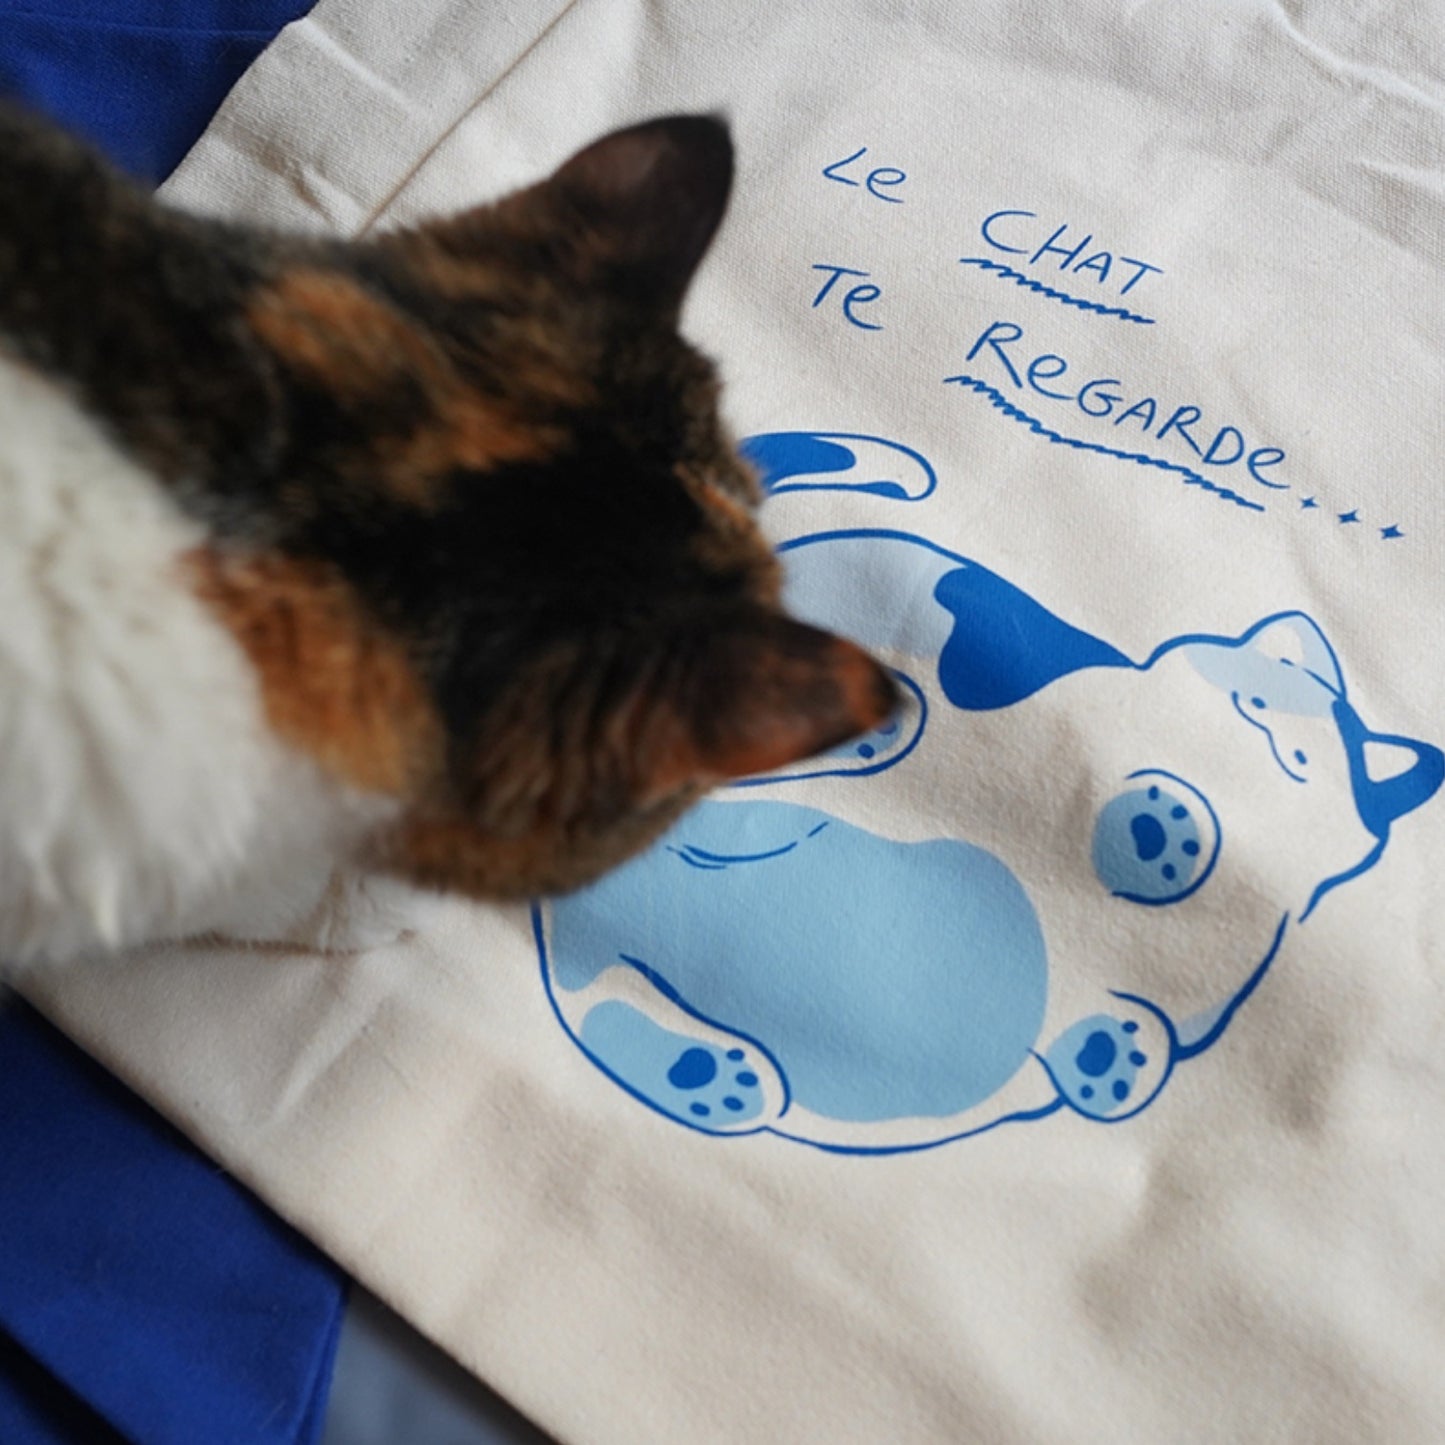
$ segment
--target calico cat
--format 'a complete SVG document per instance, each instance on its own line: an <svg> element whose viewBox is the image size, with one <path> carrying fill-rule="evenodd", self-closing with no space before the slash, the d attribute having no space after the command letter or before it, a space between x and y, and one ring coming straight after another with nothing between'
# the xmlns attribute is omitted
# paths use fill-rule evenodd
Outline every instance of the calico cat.
<svg viewBox="0 0 1445 1445"><path fill-rule="evenodd" d="M457 216L351 243L269 234L167 210L47 125L0 107L0 955L5 967L205 932L351 946L390 926L365 915L366 871L489 899L574 888L637 851L715 782L791 762L878 724L895 701L890 677L856 646L783 615L777 564L755 525L756 485L718 417L715 369L676 332L683 295L723 216L733 171L730 136L718 120L679 116L620 131L583 150L542 183Z"/></svg>

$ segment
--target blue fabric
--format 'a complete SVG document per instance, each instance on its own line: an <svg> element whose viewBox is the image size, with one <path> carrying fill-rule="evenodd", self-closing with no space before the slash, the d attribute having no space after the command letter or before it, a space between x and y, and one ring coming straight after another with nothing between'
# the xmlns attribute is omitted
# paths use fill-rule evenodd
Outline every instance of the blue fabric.
<svg viewBox="0 0 1445 1445"><path fill-rule="evenodd" d="M299 1445L319 1437L342 1311L343 1280L336 1268L27 1007L13 1001L0 1008L0 1438L7 1445L101 1445L110 1429L142 1445Z"/></svg>
<svg viewBox="0 0 1445 1445"><path fill-rule="evenodd" d="M102 147L116 163L152 184L164 179L194 143L236 80L282 26L308 11L312 0L0 0L0 92L20 97Z"/></svg>
<svg viewBox="0 0 1445 1445"><path fill-rule="evenodd" d="M18 1445L71 1445L83 1441L88 1445L124 1445L124 1437L23 1350L9 1335L0 1334L0 1440Z"/></svg>
<svg viewBox="0 0 1445 1445"><path fill-rule="evenodd" d="M25 1006L0 1001L0 1443L12 1445L309 1445L320 1436L341 1318L344 1277L324 1258ZM233 83L280 26L309 8L295 0L0 0L0 88L89 138L140 179L159 182L190 148Z"/></svg>

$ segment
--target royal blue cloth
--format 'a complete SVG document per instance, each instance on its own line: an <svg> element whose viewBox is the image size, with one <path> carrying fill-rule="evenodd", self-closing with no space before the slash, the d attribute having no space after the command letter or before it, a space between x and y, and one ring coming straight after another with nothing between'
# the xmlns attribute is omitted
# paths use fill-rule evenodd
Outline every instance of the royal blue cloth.
<svg viewBox="0 0 1445 1445"><path fill-rule="evenodd" d="M13 1000L0 1007L0 1441L7 1445L101 1445L115 1434L141 1445L309 1445L320 1433L343 1304L343 1280L337 1268L24 1005Z"/></svg>
<svg viewBox="0 0 1445 1445"><path fill-rule="evenodd" d="M0 0L0 93L19 96L94 141L122 167L153 184L164 179L193 144L238 78L282 26L306 12L313 0Z"/></svg>
<svg viewBox="0 0 1445 1445"><path fill-rule="evenodd" d="M27 1007L0 1000L0 1445L310 1445L320 1434L341 1319L344 1279L336 1268ZM145 181L161 180L192 145L233 83L279 28L309 7L300 0L0 0L0 89L95 141L119 165Z"/></svg>

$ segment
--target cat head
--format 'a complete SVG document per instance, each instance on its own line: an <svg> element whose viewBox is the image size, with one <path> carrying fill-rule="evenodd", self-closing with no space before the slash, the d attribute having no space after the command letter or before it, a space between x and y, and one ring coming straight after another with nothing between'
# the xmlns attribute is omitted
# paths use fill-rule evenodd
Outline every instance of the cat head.
<svg viewBox="0 0 1445 1445"><path fill-rule="evenodd" d="M463 214L349 245L282 243L238 296L234 318L271 396L256 421L265 462L243 483L199 495L219 534L196 560L200 591L240 639L260 674L272 725L344 782L400 800L400 820L376 846L385 864L427 884L502 897L576 886L645 844L713 783L786 764L876 726L894 705L889 676L855 646L782 613L777 565L754 520L757 484L718 417L715 368L677 333L688 284L724 214L733 164L727 130L717 120L678 117L625 130L589 146L543 183Z"/></svg>

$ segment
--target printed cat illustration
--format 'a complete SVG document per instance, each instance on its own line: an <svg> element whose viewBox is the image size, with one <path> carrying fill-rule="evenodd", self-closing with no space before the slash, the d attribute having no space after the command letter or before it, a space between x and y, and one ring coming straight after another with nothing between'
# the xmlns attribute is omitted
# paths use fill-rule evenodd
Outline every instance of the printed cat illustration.
<svg viewBox="0 0 1445 1445"><path fill-rule="evenodd" d="M1445 775L1445 755L1429 744L1370 730L1353 707L1339 662L1322 629L1303 612L1278 612L1237 633L1170 637L1140 662L1064 620L990 570L911 532L865 529L802 536L782 546L790 604L804 617L849 631L891 661L910 700L896 723L792 774L754 779L705 804L611 878L533 914L548 990L564 1027L601 1068L645 1103L679 1121L716 1134L766 1130L831 1149L885 1151L927 1146L1067 1108L1100 1122L1126 1119L1153 1102L1178 1066L1216 1044L1295 930L1305 930L1324 898L1381 861L1395 823L1433 796ZM837 435L788 443L795 458L871 450Z"/></svg>

